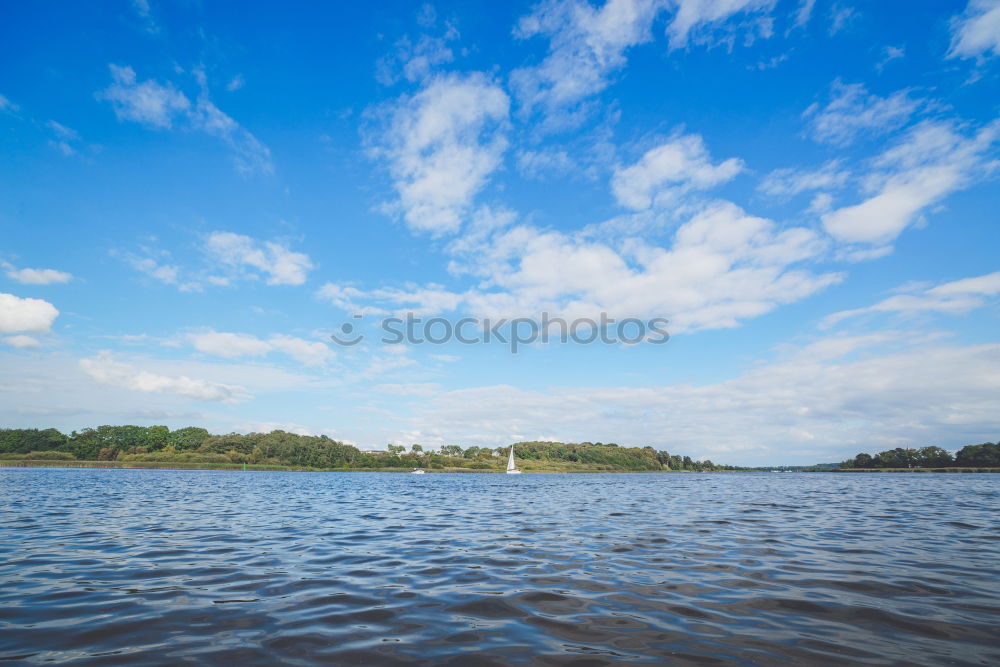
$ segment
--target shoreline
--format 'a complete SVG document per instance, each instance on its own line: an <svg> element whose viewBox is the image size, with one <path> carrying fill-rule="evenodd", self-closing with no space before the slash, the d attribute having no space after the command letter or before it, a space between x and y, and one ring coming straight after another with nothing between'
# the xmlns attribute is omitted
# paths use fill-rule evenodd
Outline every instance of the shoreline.
<svg viewBox="0 0 1000 667"><path fill-rule="evenodd" d="M245 469L243 464L160 462L80 461L52 460L0 460L0 468L51 468L74 469L138 469L161 470L191 470L253 472L370 472L408 474L412 472L412 467L358 468L316 468L289 466L246 464ZM588 468L569 470L541 469L526 469L522 468L522 472L528 474L634 474L645 473L660 474L693 473L696 471L684 470L615 470ZM427 474L449 473L470 474L482 473L489 474L505 474L504 468L482 469L451 467L438 469L424 469ZM760 471L712 471L713 473L724 472L762 472Z"/></svg>
<svg viewBox="0 0 1000 667"><path fill-rule="evenodd" d="M119 461L84 461L9 459L0 461L0 468L48 468L71 469L184 470L254 472L348 472L352 473L369 472L405 474L412 472L412 468L316 468L289 466L254 464L165 462ZM830 473L1000 473L1000 467L949 467L945 468L890 468L794 470L788 472ZM534 469L522 467L522 472L532 474L694 474L692 470L622 470L587 468L561 470L540 468ZM503 469L477 469L453 467L438 469L424 469L426 473L489 474L505 474ZM709 474L730 473L754 473L775 472L770 469L702 471Z"/></svg>

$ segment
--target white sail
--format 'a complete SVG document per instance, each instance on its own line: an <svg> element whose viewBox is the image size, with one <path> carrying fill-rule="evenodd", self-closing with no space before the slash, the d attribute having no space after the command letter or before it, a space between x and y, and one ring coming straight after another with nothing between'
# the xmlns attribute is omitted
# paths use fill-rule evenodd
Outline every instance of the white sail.
<svg viewBox="0 0 1000 667"><path fill-rule="evenodd" d="M510 449L507 467L506 472L508 474L519 474L521 471L516 468L514 460L514 449L513 444Z"/></svg>

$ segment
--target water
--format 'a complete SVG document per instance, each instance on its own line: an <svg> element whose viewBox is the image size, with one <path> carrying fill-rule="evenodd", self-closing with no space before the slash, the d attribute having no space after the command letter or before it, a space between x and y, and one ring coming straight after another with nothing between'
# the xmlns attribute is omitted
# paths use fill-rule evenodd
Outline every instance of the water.
<svg viewBox="0 0 1000 667"><path fill-rule="evenodd" d="M922 474L425 475L96 470L0 469L0 657L24 663L73 661L85 664L310 664L599 665L624 662L684 665L771 665L1000 664L1000 474Z"/></svg>

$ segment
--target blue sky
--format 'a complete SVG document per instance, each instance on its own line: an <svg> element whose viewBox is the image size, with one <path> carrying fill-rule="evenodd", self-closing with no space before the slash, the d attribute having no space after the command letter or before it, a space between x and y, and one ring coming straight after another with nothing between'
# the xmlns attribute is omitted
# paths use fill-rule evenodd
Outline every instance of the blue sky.
<svg viewBox="0 0 1000 667"><path fill-rule="evenodd" d="M372 449L391 443L498 445L528 439L619 442L736 464L813 463L899 446L995 441L1000 433L1000 262L1000 189L1000 2L865 3L821 0L628 0L607 2L306 4L291 6L125 0L94 5L29 3L6 7L0 33L0 416L5 426L75 429L105 423L200 425L216 432L270 430L322 433ZM408 313L457 321L460 317L668 318L668 344L533 344L513 354L502 344L385 345L379 341L380 318ZM328 338L347 321L366 339L347 348Z"/></svg>

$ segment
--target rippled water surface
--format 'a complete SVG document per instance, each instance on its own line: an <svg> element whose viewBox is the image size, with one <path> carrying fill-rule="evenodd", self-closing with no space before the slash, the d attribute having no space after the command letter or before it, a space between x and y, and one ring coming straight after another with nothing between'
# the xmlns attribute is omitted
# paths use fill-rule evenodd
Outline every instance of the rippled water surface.
<svg viewBox="0 0 1000 667"><path fill-rule="evenodd" d="M234 665L274 663L599 665L619 662L694 665L1000 664L1000 474L833 474L451 475L0 469L0 658L23 662L73 661L102 664L226 663Z"/></svg>

